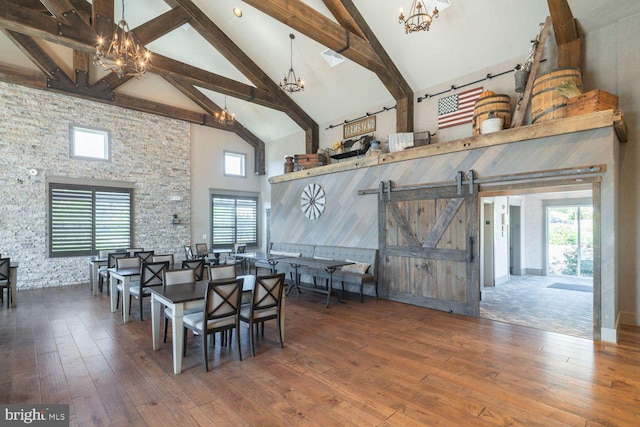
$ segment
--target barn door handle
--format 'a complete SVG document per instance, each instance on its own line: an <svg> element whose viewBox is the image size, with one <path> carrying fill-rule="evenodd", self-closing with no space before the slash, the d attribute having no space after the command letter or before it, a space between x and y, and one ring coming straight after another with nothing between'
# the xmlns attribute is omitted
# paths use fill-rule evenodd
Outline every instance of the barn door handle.
<svg viewBox="0 0 640 427"><path fill-rule="evenodd" d="M472 236L469 236L468 239L469 257L469 262L472 263L474 259L474 252L473 250L474 240Z"/></svg>

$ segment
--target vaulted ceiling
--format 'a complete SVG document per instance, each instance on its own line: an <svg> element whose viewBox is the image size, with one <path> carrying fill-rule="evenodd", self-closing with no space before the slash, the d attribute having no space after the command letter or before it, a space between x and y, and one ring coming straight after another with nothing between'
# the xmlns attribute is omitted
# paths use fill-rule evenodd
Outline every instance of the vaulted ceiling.
<svg viewBox="0 0 640 427"><path fill-rule="evenodd" d="M156 113L235 132L256 149L256 172L264 173L264 143L304 130L308 152L314 152L318 145L320 128L344 116L359 115L373 106L396 105L397 131L412 131L416 92L507 60L524 58L549 10L546 0L488 0L450 0L452 6L442 11L429 32L406 34L397 19L399 8L409 9L409 0L125 0L125 18L136 35L153 53L152 68L144 80L120 78L91 65L98 33L109 37L121 14L121 0L0 0L0 80L81 96L128 108ZM571 10L585 33L640 12L639 0L568 0ZM289 95L279 90L278 84L290 66L290 33L294 34L292 66L305 83L305 91ZM236 114L237 123L230 128L216 124L212 116L226 102L228 109ZM343 53L346 61L332 68L320 54L327 48ZM242 18L231 13L234 6L242 9Z"/></svg>

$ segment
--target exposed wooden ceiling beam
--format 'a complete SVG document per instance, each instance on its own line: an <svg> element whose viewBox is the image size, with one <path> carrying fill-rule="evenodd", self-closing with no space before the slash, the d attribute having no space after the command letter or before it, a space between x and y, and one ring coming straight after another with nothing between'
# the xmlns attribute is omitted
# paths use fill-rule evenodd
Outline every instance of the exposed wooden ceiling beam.
<svg viewBox="0 0 640 427"><path fill-rule="evenodd" d="M220 75L215 74L163 56L154 54L152 58L152 68L151 72L163 76L183 80L187 80L195 85L240 99L282 111L286 110L287 106L281 103L279 99L273 95L270 91L248 85Z"/></svg>
<svg viewBox="0 0 640 427"><path fill-rule="evenodd" d="M171 59L160 55L152 54L152 72L164 76L187 78L196 85L271 108L286 111L289 107L270 91L256 88L198 68ZM94 44L97 36L93 33L88 38L77 32L63 31L62 35L58 34L58 22L55 18L6 2L0 2L0 27L29 36L43 39L91 54L95 52Z"/></svg>
<svg viewBox="0 0 640 427"><path fill-rule="evenodd" d="M265 143L252 133L236 120L232 125L228 126L216 123L212 123L212 127L217 127L223 130L235 133L246 142L254 148L254 170L256 174L265 175ZM192 85L177 81L171 78L166 78L166 80L182 93L210 114L213 115L223 109Z"/></svg>
<svg viewBox="0 0 640 427"><path fill-rule="evenodd" d="M61 93L67 95L90 100L133 110L162 116L197 124L212 127L215 120L214 117L208 114L189 110L179 107L175 107L122 94L118 95L115 101L109 101L102 99L98 99L78 93L72 93L65 91ZM39 72L2 65L0 65L0 80L8 83L21 85L43 90L48 90L46 80L46 76Z"/></svg>
<svg viewBox="0 0 640 427"><path fill-rule="evenodd" d="M47 55L33 38L10 30L3 30L3 33L8 36L21 51L48 77L53 77L53 72L58 66L51 58L48 54Z"/></svg>
<svg viewBox="0 0 640 427"><path fill-rule="evenodd" d="M181 8L175 8L133 29L133 33L140 43L145 45L167 34L188 22L190 18L188 14Z"/></svg>
<svg viewBox="0 0 640 427"><path fill-rule="evenodd" d="M558 45L558 67L566 68L567 67L575 67L580 68L582 64L582 43L576 19L574 18L567 0L547 0L553 26L557 47Z"/></svg>
<svg viewBox="0 0 640 427"><path fill-rule="evenodd" d="M65 13L70 10L74 8L70 1L66 0L40 0L40 1L52 15L59 20L66 22Z"/></svg>
<svg viewBox="0 0 640 427"><path fill-rule="evenodd" d="M341 0L341 3L351 18L365 35L370 44L376 52L385 66L385 71L376 73L379 78L397 102L396 115L396 132L412 132L414 128L414 94L412 89L408 83L404 78L377 38L374 33L351 0Z"/></svg>
<svg viewBox="0 0 640 427"><path fill-rule="evenodd" d="M42 39L68 47L82 51L92 51L93 49L88 46L86 40L71 32L67 35L59 35L59 22L57 19L34 10L29 9L7 1L0 1L0 27L4 28L33 37ZM70 26L62 24L61 28Z"/></svg>
<svg viewBox="0 0 640 427"><path fill-rule="evenodd" d="M376 72L384 72L384 65L371 45L365 40L357 36L347 37L349 31L299 0L242 0L246 3L323 45L343 55L363 67Z"/></svg>
<svg viewBox="0 0 640 427"><path fill-rule="evenodd" d="M307 135L306 150L310 153L315 153L319 147L319 128L316 122L288 96L281 91L275 82L249 57L223 32L190 0L170 0L170 4L177 4L190 14L191 18L190 23L194 29L229 61L235 67L256 86L271 92L284 108L283 111L299 126L304 130Z"/></svg>
<svg viewBox="0 0 640 427"><path fill-rule="evenodd" d="M323 0L323 2L342 27L348 29L349 31L365 40L368 40L368 38L362 31L358 25L353 19L351 14L347 10L340 0Z"/></svg>

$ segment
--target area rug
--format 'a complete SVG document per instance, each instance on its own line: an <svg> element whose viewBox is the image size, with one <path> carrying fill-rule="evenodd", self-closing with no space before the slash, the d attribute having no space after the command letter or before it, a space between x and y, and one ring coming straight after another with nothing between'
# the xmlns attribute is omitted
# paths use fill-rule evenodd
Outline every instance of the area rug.
<svg viewBox="0 0 640 427"><path fill-rule="evenodd" d="M577 291L584 292L593 292L593 288L592 286L576 284L562 283L554 283L548 286L548 288Z"/></svg>

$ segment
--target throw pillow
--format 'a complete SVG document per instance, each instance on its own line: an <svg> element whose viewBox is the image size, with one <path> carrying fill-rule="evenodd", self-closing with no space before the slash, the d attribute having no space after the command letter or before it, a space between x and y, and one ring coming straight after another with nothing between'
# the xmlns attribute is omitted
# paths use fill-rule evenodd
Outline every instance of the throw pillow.
<svg viewBox="0 0 640 427"><path fill-rule="evenodd" d="M344 260L348 262L352 262L355 264L352 264L346 265L341 268L341 271L350 272L361 274L365 274L368 269L370 265L369 263L360 262L346 259L348 260Z"/></svg>

